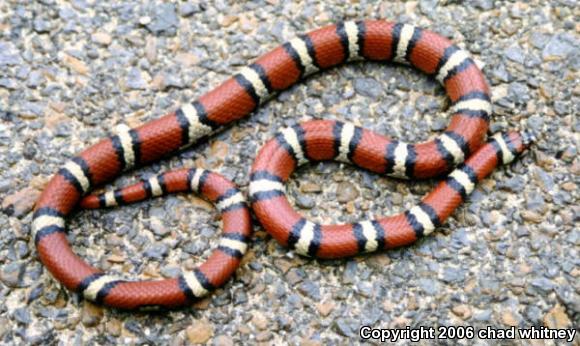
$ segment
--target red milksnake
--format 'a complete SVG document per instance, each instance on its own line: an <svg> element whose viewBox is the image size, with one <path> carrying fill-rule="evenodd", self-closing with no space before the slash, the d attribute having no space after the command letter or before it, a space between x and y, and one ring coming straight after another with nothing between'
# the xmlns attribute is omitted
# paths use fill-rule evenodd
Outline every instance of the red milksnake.
<svg viewBox="0 0 580 346"><path fill-rule="evenodd" d="M168 172L125 188L98 195L86 195L96 186L112 180L123 171L154 160L190 145L221 127L249 114L274 93L286 89L308 75L352 60L392 61L410 65L436 78L444 87L452 103L450 124L444 133L432 140L414 145L392 140L354 125L330 120L306 122L283 130L262 148L253 166L249 191L253 209L264 228L282 244L292 247L300 254L325 258L342 257L411 243L421 236L429 234L446 219L474 188L475 184L489 174L498 164L510 162L530 144L531 135L513 132L496 136L484 145L491 109L489 88L482 73L468 54L437 34L410 25L378 21L360 21L328 26L298 37L271 51L196 101L165 116L134 129L120 127L118 133L93 145L65 164L47 185L35 207L32 230L40 259L53 275L69 289L80 293L87 299L118 308L171 307L183 305L224 284L235 271L246 249L251 232L250 215L242 194L233 184L218 174L199 169L185 169ZM65 235L65 218L75 207L96 208L129 203L160 195L190 190L199 193L215 204L223 217L224 234L219 244L207 261L193 271L181 274L177 278L157 281L131 281L107 275L87 264L72 252ZM350 163L375 172L402 178L426 178L440 175L459 165L445 180L418 205L399 215L347 225L321 225L308 221L292 209L285 196L284 183L298 165L318 160L336 160Z"/></svg>

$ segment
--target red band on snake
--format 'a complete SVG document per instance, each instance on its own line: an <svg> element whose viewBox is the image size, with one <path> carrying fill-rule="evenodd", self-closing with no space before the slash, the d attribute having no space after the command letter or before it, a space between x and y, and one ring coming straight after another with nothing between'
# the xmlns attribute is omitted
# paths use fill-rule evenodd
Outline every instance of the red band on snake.
<svg viewBox="0 0 580 346"><path fill-rule="evenodd" d="M232 184L217 174L195 169L170 172L130 187L101 195L84 196L95 187L110 181L126 170L153 161L197 142L221 127L249 114L276 92L286 89L308 75L343 63L360 59L408 64L432 76L443 85L451 102L451 121L444 133L432 140L414 145L388 139L355 126L329 121L307 123L284 131L263 148L253 170L251 191L254 209L264 227L281 243L295 248L302 254L323 257L341 257L382 248L408 244L443 221L473 188L472 184L487 175L500 160L506 162L524 149L529 136L509 133L483 146L491 111L489 88L482 73L468 54L438 34L409 25L380 21L360 21L328 26L298 37L271 51L193 103L186 104L177 110L133 129L121 126L116 134L93 145L65 164L47 185L36 205L32 230L40 259L53 275L69 289L80 293L87 299L120 308L135 308L153 306L170 307L182 305L225 283L237 267L251 229L249 214L238 191ZM192 273L185 273L176 279L156 281L132 281L112 277L89 265L73 253L65 235L65 217L80 204L89 208L129 203L165 193L196 190L218 205L224 216L224 238L210 258ZM428 178L448 172L469 157L467 163L459 168L418 206L399 216L343 226L322 226L306 221L289 207L280 184L287 179L296 166L310 160L338 159L377 172L401 178ZM200 171L206 176L203 184L199 179Z"/></svg>

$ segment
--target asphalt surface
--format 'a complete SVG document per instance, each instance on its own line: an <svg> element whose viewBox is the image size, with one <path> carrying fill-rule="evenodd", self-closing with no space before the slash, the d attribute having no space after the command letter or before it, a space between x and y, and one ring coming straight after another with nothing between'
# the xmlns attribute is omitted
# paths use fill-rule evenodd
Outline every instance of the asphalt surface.
<svg viewBox="0 0 580 346"><path fill-rule="evenodd" d="M361 325L389 328L452 326L505 328L539 326L577 329L580 324L579 246L580 104L580 9L576 1L421 1L401 2L339 1L175 2L43 1L0 1L0 313L0 342L10 344L171 344L206 343L214 345L253 344L358 344ZM66 159L105 136L119 123L135 126L195 99L265 52L300 34L339 20L378 18L410 23L439 32L472 53L491 84L494 106L491 132L527 128L539 138L534 147L518 161L491 174L439 231L409 247L345 260L323 261L301 258L278 245L258 224L250 251L233 281L192 307L163 313L122 312L89 304L62 287L40 263L30 237L31 210L44 184ZM205 142L162 162L126 173L113 184L117 187L171 168L198 166L218 171L247 190L249 170L258 148L281 127L304 120L325 118L349 121L409 142L424 140L446 128L448 102L441 87L433 80L407 67L359 62L318 74L277 96L253 114ZM76 214L69 222L69 238L76 253L95 266L123 275L144 278L171 277L203 260L216 244L220 224L213 206L192 195L176 195L112 210L87 211ZM397 213L416 203L437 181L407 182L383 177L341 164L323 163L299 169L287 187L293 203L305 216L322 223L351 222L372 216Z"/></svg>

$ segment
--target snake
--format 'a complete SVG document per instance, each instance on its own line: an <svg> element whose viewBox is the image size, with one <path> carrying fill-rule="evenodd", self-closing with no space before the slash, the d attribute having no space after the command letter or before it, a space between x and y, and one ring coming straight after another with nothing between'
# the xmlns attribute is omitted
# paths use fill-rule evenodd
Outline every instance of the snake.
<svg viewBox="0 0 580 346"><path fill-rule="evenodd" d="M209 92L165 115L134 128L120 124L112 134L67 161L48 182L35 205L32 220L32 236L40 261L63 286L90 301L121 309L173 308L191 304L227 282L239 267L252 235L251 207L259 222L274 239L301 255L322 258L340 258L409 244L431 233L444 222L475 188L475 184L485 178L499 165L509 163L528 148L534 137L527 131L499 133L486 140L492 109L490 89L482 72L468 52L437 33L409 24L379 20L342 21L300 35L263 55ZM450 123L444 131L428 141L412 144L389 138L351 123L331 120L310 120L281 130L260 149L251 170L249 188L249 203L238 187L220 174L200 168L186 168L170 171L144 179L130 186L100 193L92 192L95 188L111 181L127 170L153 162L172 153L183 150L253 112L277 93L289 88L310 75L345 63L360 60L397 63L410 66L430 76L441 83L450 101ZM222 218L222 234L218 244L205 262L172 278L164 279L137 280L106 273L90 265L74 253L67 239L65 219L77 208L86 209L113 207L177 192L193 192L214 203ZM403 179L423 179L448 175L415 206L397 215L341 225L322 225L308 220L294 210L286 195L285 184L296 168L307 163L327 160L348 163L376 173Z"/></svg>

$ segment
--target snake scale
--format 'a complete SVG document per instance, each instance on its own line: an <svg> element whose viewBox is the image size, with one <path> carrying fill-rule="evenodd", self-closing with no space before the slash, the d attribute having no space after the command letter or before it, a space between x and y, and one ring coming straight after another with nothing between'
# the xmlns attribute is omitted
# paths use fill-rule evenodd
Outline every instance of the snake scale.
<svg viewBox="0 0 580 346"><path fill-rule="evenodd" d="M251 113L274 94L288 88L307 76L349 61L368 60L409 65L433 77L442 84L451 103L451 120L446 130L432 140L417 144L410 144L391 139L349 123L329 120L308 121L282 130L262 147L252 167L249 188L250 205L261 224L277 241L302 255L323 258L336 258L405 245L433 232L496 166L509 163L529 146L532 136L524 131L498 134L485 141L492 110L490 91L483 74L468 53L436 33L410 25L379 20L345 22L324 27L298 37L270 51L208 93L164 116L133 129L119 125L116 134L89 147L70 160L52 177L35 206L32 225L33 237L40 259L56 279L69 289L78 292L88 300L123 309L182 306L204 296L227 281L235 271L248 247L252 226L248 205L242 192L222 175L199 168L183 169L167 172L124 188L99 194L90 194L93 188L113 180L124 171L153 161L198 142L223 127ZM73 253L66 237L65 219L76 207L87 208L112 207L166 194L186 191L196 192L215 204L223 219L223 233L218 246L203 264L172 279L156 280L130 280L107 274L89 265ZM321 225L308 220L295 211L287 200L284 184L297 167L309 161L333 160L349 163L374 172L404 179L421 179L450 174L417 205L398 215L343 225Z"/></svg>

